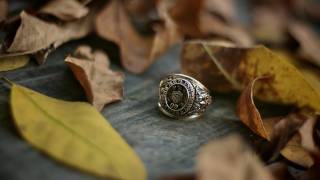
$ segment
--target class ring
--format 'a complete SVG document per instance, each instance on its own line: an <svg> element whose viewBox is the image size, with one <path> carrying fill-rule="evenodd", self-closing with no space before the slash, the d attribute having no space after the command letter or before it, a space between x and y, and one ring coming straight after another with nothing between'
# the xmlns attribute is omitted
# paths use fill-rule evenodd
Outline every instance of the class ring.
<svg viewBox="0 0 320 180"><path fill-rule="evenodd" d="M205 111L212 101L212 97L210 95L208 90L205 86L195 79L189 76L182 74L170 74L160 81L159 88L159 95L158 106L161 111L166 115L172 118L177 119L190 119L198 117L202 115Z"/></svg>

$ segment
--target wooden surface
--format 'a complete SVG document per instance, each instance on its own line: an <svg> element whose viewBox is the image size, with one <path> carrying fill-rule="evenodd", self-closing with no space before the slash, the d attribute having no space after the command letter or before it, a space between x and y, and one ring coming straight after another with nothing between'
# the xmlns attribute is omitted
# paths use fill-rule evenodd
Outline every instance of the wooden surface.
<svg viewBox="0 0 320 180"><path fill-rule="evenodd" d="M214 101L204 116L194 121L179 121L170 119L160 113L157 107L157 90L160 79L169 73L179 72L179 57L180 45L177 45L160 58L148 71L141 75L134 75L126 72L124 100L107 106L103 109L102 113L135 150L140 156L147 167L150 179L154 179L160 175L165 174L188 172L192 171L196 152L200 146L208 141L236 131L250 138L250 132L238 121L234 111L237 95L214 95ZM94 178L57 162L34 149L19 136L10 117L9 101L9 90L0 82L0 179L87 179ZM74 50L78 44L85 43L106 50L111 56L113 69L124 70L119 66L116 49L108 43L105 43L93 36L64 45L50 55L45 65L39 66L33 61L27 66L21 69L0 74L15 82L50 96L61 99L74 101L79 100L85 101L84 92L63 60L66 55Z"/></svg>

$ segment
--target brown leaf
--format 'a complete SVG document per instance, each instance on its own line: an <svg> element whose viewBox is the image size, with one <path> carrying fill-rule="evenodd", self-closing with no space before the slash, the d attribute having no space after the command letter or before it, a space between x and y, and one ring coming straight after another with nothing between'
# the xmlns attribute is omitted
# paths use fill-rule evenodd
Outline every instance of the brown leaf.
<svg viewBox="0 0 320 180"><path fill-rule="evenodd" d="M98 110L102 110L103 106L109 103L122 99L123 95L123 85L124 77L123 73L110 70L109 64L109 60L105 53L99 51L91 52L91 48L87 46L79 46L73 55L69 55L65 60L73 72L75 76L83 87L86 93L88 99Z"/></svg>
<svg viewBox="0 0 320 180"><path fill-rule="evenodd" d="M319 54L320 48L320 39L317 33L309 26L305 23L296 21L292 21L289 26L289 31L295 40L299 43L300 47L298 51L299 54L306 60L320 67L320 58L318 54Z"/></svg>
<svg viewBox="0 0 320 180"><path fill-rule="evenodd" d="M89 10L89 9L80 2L76 0L52 0L45 4L39 11L39 13L49 15L55 16L61 20L66 21L70 21L74 20L79 19L86 16L88 14Z"/></svg>
<svg viewBox="0 0 320 180"><path fill-rule="evenodd" d="M209 143L201 148L197 156L196 170L197 174L197 179L202 180L210 180L214 179L225 180L245 180L250 179L269 180L273 179L271 175L255 155L239 136L232 135L227 137L222 138Z"/></svg>
<svg viewBox="0 0 320 180"><path fill-rule="evenodd" d="M6 15L7 17L7 13L8 7L7 0L0 0L0 21L1 23L4 19L5 21Z"/></svg>
<svg viewBox="0 0 320 180"><path fill-rule="evenodd" d="M28 54L34 54L39 64L44 63L45 59L51 50L56 48L62 44L68 41L86 36L88 34L92 31L92 20L95 15L95 12L89 14L85 17L76 21L71 22L61 25L57 25L53 23L50 23L28 14L25 12L20 13L21 22L19 27L17 30L12 42L8 44L8 46L3 53L0 54L0 57L4 57L21 55Z"/></svg>
<svg viewBox="0 0 320 180"><path fill-rule="evenodd" d="M255 82L261 80L271 78L271 77L266 76L264 77L260 77L256 78L249 83L244 89L241 95L238 100L237 107L237 114L241 121L247 126L254 132L264 138L270 140L267 132L263 124L263 121L259 112L254 103L253 96L253 91Z"/></svg>
<svg viewBox="0 0 320 180"><path fill-rule="evenodd" d="M262 120L260 113L256 107L253 98L254 86L257 81L264 84L266 80L271 77L258 77L249 83L244 89L238 101L237 108L237 113L241 121L247 126L254 132L264 138L270 141L270 144L265 148L264 148L261 156L265 161L273 160L277 157L282 149L286 152L291 151L292 147L288 146L288 142L292 139L304 122L308 119L313 118L306 115L306 112L289 113L286 117L278 118L279 117ZM301 153L297 154L292 154L288 155L284 154L289 160L295 159L293 161L298 163L299 164L305 164L305 162L309 162L307 158L306 160L302 159L297 161L294 161ZM306 153L298 143L299 148L302 149L303 155Z"/></svg>
<svg viewBox="0 0 320 180"><path fill-rule="evenodd" d="M134 28L131 23L130 19L125 9L122 1L114 0L109 3L106 6L97 17L95 22L96 30L99 36L105 39L112 41L118 45L120 49L121 59L123 66L130 71L134 73L141 73L147 69L159 55L160 55L169 47L179 39L178 34L175 29L174 24L170 20L164 11L162 10L164 18L167 18L164 25L158 24L154 26L154 34L151 36L143 36L138 33ZM159 5L159 8L166 8L161 5Z"/></svg>

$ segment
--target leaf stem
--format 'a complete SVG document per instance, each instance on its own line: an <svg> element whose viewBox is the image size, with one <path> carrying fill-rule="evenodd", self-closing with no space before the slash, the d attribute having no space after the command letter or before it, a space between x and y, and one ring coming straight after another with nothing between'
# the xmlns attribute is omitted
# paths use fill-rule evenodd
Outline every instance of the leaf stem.
<svg viewBox="0 0 320 180"><path fill-rule="evenodd" d="M241 83L240 85L236 80L232 78L229 74L222 66L216 58L211 52L209 48L208 49L207 45L202 42L201 43L204 49L211 59L215 64L220 71L228 81L232 84L234 88L238 89L242 89Z"/></svg>
<svg viewBox="0 0 320 180"><path fill-rule="evenodd" d="M6 83L11 87L13 84L13 82L12 82L8 79L7 78L2 76L1 78L0 76L0 79Z"/></svg>

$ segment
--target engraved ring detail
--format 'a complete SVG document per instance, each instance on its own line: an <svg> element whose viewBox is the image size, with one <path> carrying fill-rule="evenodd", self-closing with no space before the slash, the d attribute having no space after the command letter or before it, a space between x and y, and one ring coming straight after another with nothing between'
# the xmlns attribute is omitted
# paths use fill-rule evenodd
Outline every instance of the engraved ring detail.
<svg viewBox="0 0 320 180"><path fill-rule="evenodd" d="M211 103L212 99L207 88L198 81L192 77L182 74L170 74L161 81L159 87L159 98L158 105L161 111L168 116L172 118L179 119L185 119L194 118L199 116L203 114L206 109Z"/></svg>

